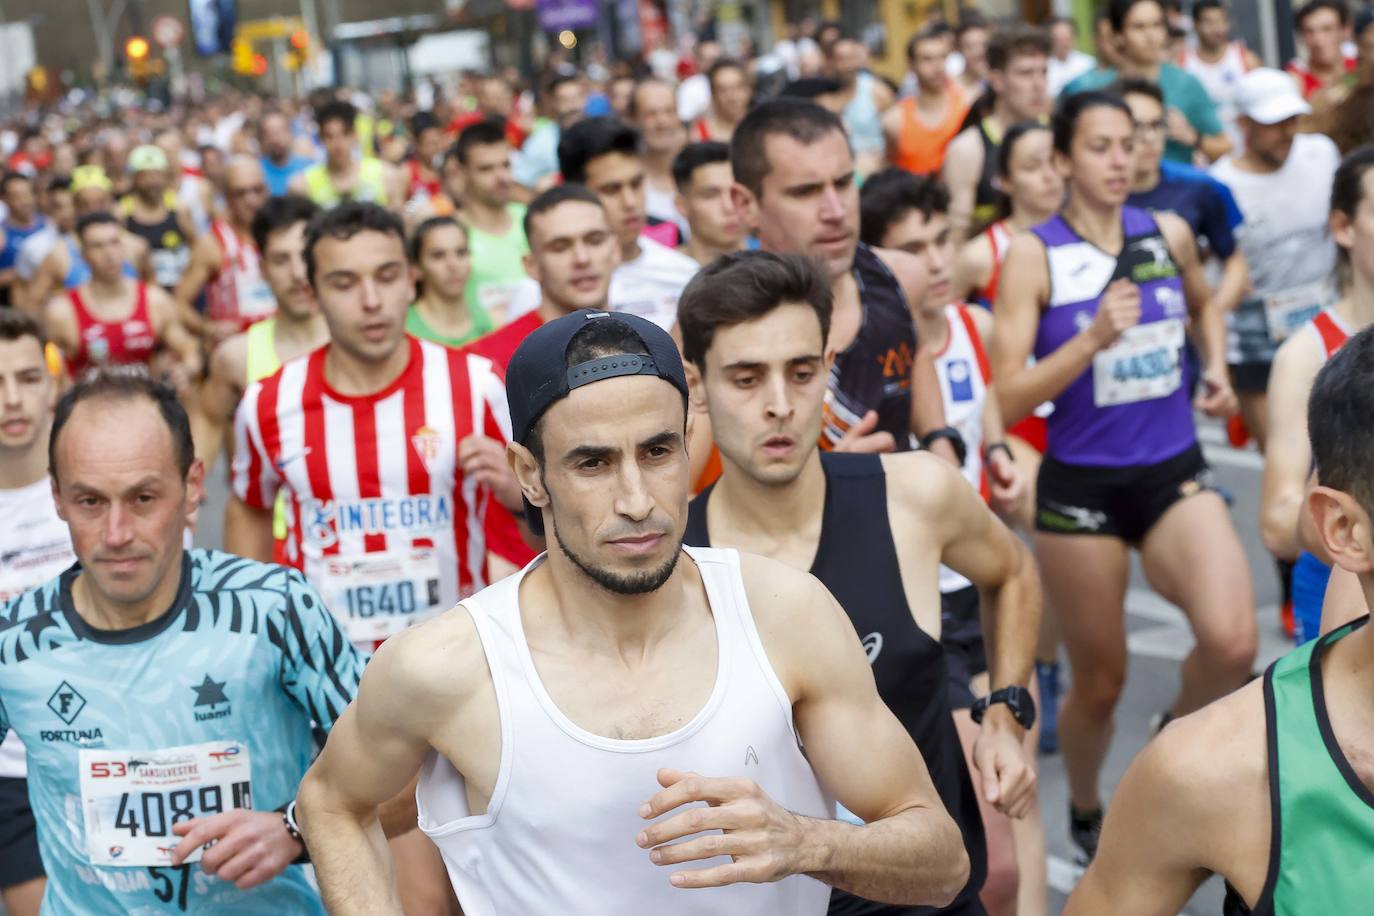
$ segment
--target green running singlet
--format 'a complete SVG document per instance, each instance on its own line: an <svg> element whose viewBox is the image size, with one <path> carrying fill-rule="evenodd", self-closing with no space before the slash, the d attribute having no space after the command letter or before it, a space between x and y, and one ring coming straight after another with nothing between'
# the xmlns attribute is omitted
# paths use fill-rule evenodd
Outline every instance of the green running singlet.
<svg viewBox="0 0 1374 916"><path fill-rule="evenodd" d="M496 312L505 315L516 288L526 277L523 259L529 249L523 227L526 208L524 204L512 203L506 207L512 218L511 228L502 236L492 235L470 226L467 231L472 266L466 293L467 301L489 312Z"/></svg>
<svg viewBox="0 0 1374 916"><path fill-rule="evenodd" d="M1364 912L1374 898L1374 794L1362 783L1336 741L1327 713L1320 661L1327 648L1370 621L1367 616L1289 653L1271 666L1264 679L1272 827L1270 856L1265 884L1255 907L1249 912L1229 886L1226 913L1259 916L1297 916L1301 914L1345 914Z"/></svg>
<svg viewBox="0 0 1374 916"><path fill-rule="evenodd" d="M459 339L441 335L430 326L420 314L417 303L412 303L407 309L405 325L406 334L452 348L458 348L491 332L494 328L493 322L486 310L469 302L467 307L472 320L468 333Z"/></svg>

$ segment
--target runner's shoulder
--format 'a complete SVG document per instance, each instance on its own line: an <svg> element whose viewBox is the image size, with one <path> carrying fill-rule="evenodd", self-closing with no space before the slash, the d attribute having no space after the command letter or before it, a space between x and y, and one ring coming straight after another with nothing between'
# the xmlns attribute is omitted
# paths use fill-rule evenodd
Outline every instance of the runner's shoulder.
<svg viewBox="0 0 1374 916"><path fill-rule="evenodd" d="M947 460L925 450L886 453L881 456L889 497L889 503L916 513L925 522L935 521L947 505L950 495L963 493L958 488L959 483L968 486L960 471Z"/></svg>
<svg viewBox="0 0 1374 916"><path fill-rule="evenodd" d="M493 682L485 650L472 614L463 603L449 610L389 637L376 650L364 673L364 688L374 693L380 691L396 701L404 701L408 714L418 719L455 713L461 704L485 693Z"/></svg>
<svg viewBox="0 0 1374 916"><path fill-rule="evenodd" d="M1306 391L1326 360L1324 347L1309 321L1283 341L1276 350L1272 366L1270 388L1277 391L1298 383L1304 383L1302 390Z"/></svg>

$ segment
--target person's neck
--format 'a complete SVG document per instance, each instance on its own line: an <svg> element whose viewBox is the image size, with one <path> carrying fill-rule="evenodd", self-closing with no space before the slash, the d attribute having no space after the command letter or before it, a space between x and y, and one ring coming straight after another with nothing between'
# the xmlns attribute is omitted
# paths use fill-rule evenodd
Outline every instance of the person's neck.
<svg viewBox="0 0 1374 916"><path fill-rule="evenodd" d="M290 352L299 352L315 341L328 341L328 330L323 314L317 311L302 317L293 317L284 309L279 308L276 314L276 323L273 330L274 341L278 349Z"/></svg>
<svg viewBox="0 0 1374 916"><path fill-rule="evenodd" d="M732 132L738 122L725 118L716 108L711 108L708 111L709 124L713 127L723 128L724 132Z"/></svg>
<svg viewBox="0 0 1374 916"><path fill-rule="evenodd" d="M1052 218L1057 210L1038 211L1032 208L1024 206L1014 206L1011 214L1006 221L1008 227L1014 232L1025 230L1043 223Z"/></svg>
<svg viewBox="0 0 1374 916"><path fill-rule="evenodd" d="M1241 171L1264 175L1278 173L1287 161L1286 156L1284 163L1275 164L1271 160L1256 155L1252 149L1246 149L1234 158L1233 162Z"/></svg>
<svg viewBox="0 0 1374 916"><path fill-rule="evenodd" d="M697 233L693 233L681 247L681 251L703 266L705 266L724 254L745 250L747 244L742 236L735 245L723 247L713 245L708 243Z"/></svg>
<svg viewBox="0 0 1374 916"><path fill-rule="evenodd" d="M179 555L163 579L146 598L140 601L126 602L115 601L93 589L85 572L80 573L71 584L71 597L74 607L83 620L96 629L110 631L129 630L154 620L169 610L180 588L183 564Z"/></svg>
<svg viewBox="0 0 1374 916"><path fill-rule="evenodd" d="M489 235L502 235L510 229L512 218L507 203L492 202L469 196L464 205L464 217L469 225Z"/></svg>
<svg viewBox="0 0 1374 916"><path fill-rule="evenodd" d="M327 350L324 365L324 380L336 391L348 397L368 396L383 390L393 383L406 369L410 358L410 347L408 338L402 336L391 354L381 360L373 361L358 358L336 344L331 344Z"/></svg>
<svg viewBox="0 0 1374 916"><path fill-rule="evenodd" d="M1101 207L1086 203L1076 196L1072 195L1062 212L1063 217L1080 237L1106 252L1119 251L1125 242L1119 207Z"/></svg>
<svg viewBox="0 0 1374 916"><path fill-rule="evenodd" d="M457 339L465 337L472 327L472 318L462 292L455 298L446 298L427 284L425 291L416 301L416 307L425 323L442 335L451 339Z"/></svg>
<svg viewBox="0 0 1374 916"><path fill-rule="evenodd" d="M922 82L918 81L917 88L917 103L923 107L928 107L944 103L948 93L948 84L943 81L934 86L929 86Z"/></svg>
<svg viewBox="0 0 1374 916"><path fill-rule="evenodd" d="M547 323L577 311L578 307L569 306L555 301L551 299L541 291L541 301L537 313L542 323ZM610 311L608 302L603 302L595 306L589 307L592 311Z"/></svg>
<svg viewBox="0 0 1374 916"><path fill-rule="evenodd" d="M1352 267L1350 284L1346 294L1336 305L1336 311L1355 333L1374 324L1374 278L1365 277L1359 270Z"/></svg>
<svg viewBox="0 0 1374 916"><path fill-rule="evenodd" d="M1162 60L1151 63L1142 63L1129 60L1123 57L1118 63L1116 68L1120 77L1125 78L1138 78L1157 83L1163 64Z"/></svg>
<svg viewBox="0 0 1374 916"><path fill-rule="evenodd" d="M673 185L672 168L672 163L678 151L670 150L666 151L646 150L642 158L648 180L657 187L664 187Z"/></svg>
<svg viewBox="0 0 1374 916"><path fill-rule="evenodd" d="M641 239L638 235L630 243L621 243L621 264L627 264L639 258L642 253Z"/></svg>
<svg viewBox="0 0 1374 916"><path fill-rule="evenodd" d="M92 275L88 284L91 297L96 302L107 303L122 300L128 292L128 279L121 273L109 278L104 278Z"/></svg>
<svg viewBox="0 0 1374 916"><path fill-rule="evenodd" d="M289 149L278 154L268 156L269 162L280 168L284 168L289 164L292 157L291 151Z"/></svg>
<svg viewBox="0 0 1374 916"><path fill-rule="evenodd" d="M1155 189L1159 184L1162 178L1161 168L1157 165L1152 171L1137 171L1133 173L1130 189L1132 194L1138 194L1147 193Z"/></svg>
<svg viewBox="0 0 1374 916"><path fill-rule="evenodd" d="M36 213L29 214L28 218L23 220L17 219L12 212L6 221L11 227L25 229L32 227L39 217Z"/></svg>
<svg viewBox="0 0 1374 916"><path fill-rule="evenodd" d="M1320 63L1309 61L1309 71L1324 85L1328 85L1342 78L1345 74L1345 65L1343 55L1338 51L1331 60Z"/></svg>
<svg viewBox="0 0 1374 916"><path fill-rule="evenodd" d="M326 168L328 173L331 177L346 178L352 176L357 167L357 161L352 157L350 157L342 163L337 163L331 160L326 160Z"/></svg>
<svg viewBox="0 0 1374 916"><path fill-rule="evenodd" d="M27 447L16 449L0 449L0 491L15 490L35 484L48 476L48 466L47 445L49 434L46 430Z"/></svg>
<svg viewBox="0 0 1374 916"><path fill-rule="evenodd" d="M814 528L817 516L824 512L826 481L817 446L811 445L812 451L798 475L790 482L778 484L760 483L734 464L722 453L722 471L708 504L708 513L720 527L736 534L743 541L774 545L798 532Z"/></svg>
<svg viewBox="0 0 1374 916"><path fill-rule="evenodd" d="M1199 42L1195 51L1199 59L1205 63L1214 64L1218 62L1224 57L1229 45L1229 42L1225 42L1214 48L1209 48Z"/></svg>
<svg viewBox="0 0 1374 916"><path fill-rule="evenodd" d="M628 658L648 653L683 624L684 610L694 605L691 590L701 588L701 577L690 557L679 555L677 566L666 582L652 592L625 596L602 587L576 566L557 544L550 544L542 569L537 569L526 581L528 590L521 588L520 605L535 608L535 619L522 609L522 622L553 629L544 636L558 641L563 648L571 647L597 655L613 654Z"/></svg>
<svg viewBox="0 0 1374 916"><path fill-rule="evenodd" d="M931 309L923 305L912 309L914 322L921 345L933 352L938 352L944 349L948 341L949 329L944 306Z"/></svg>

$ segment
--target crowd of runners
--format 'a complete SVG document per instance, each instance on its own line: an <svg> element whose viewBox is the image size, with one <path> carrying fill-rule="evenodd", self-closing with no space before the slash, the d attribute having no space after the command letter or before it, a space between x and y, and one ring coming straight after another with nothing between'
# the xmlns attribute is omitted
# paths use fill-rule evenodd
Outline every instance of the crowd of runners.
<svg viewBox="0 0 1374 916"><path fill-rule="evenodd" d="M796 23L772 48L726 47L708 29L682 54L576 67L557 54L537 77L477 72L374 98L342 87L283 101L225 91L196 107L73 96L0 128L0 598L0 890L5 914L943 913L1042 916L1050 911L1038 761L1059 754L1068 781L1069 839L1084 872L1066 906L1074 916L1176 914L1210 875L1226 881L1226 913L1360 913L1374 892L1373 633L1366 626L1374 562L1374 7L1310 0L1294 11L1300 57L1266 63L1235 37L1224 0L1107 0L1084 53L1075 20L998 21L970 7L903 37L909 70L896 82L873 71L863 39L833 22ZM1150 588L1184 613L1194 636L1174 694L1119 786L1102 780L1127 671L1126 597L1134 552ZM1206 417L1264 458L1259 533L1274 562L1253 567L1198 438ZM1255 667L1260 629L1282 627L1294 647L1266 671ZM1270 576L1283 588L1279 620L1258 617L1254 591ZM200 513L208 492L228 489L221 531Z"/></svg>

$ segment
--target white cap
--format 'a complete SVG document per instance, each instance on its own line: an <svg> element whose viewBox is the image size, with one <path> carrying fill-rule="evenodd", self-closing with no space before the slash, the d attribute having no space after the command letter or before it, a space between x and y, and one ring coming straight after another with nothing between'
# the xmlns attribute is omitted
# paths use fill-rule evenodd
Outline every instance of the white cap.
<svg viewBox="0 0 1374 916"><path fill-rule="evenodd" d="M1293 117L1310 113L1312 108L1302 97L1293 78L1284 72L1271 68L1257 68L1243 75L1238 84L1234 96L1234 102L1240 115L1262 125L1272 125Z"/></svg>

